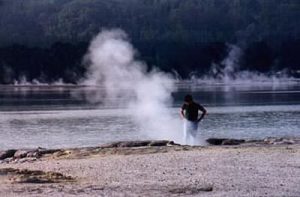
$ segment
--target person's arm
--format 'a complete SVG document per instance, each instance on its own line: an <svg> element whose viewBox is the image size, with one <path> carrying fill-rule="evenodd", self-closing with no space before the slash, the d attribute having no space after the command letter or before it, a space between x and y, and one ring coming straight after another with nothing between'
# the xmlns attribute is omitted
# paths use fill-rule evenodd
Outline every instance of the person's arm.
<svg viewBox="0 0 300 197"><path fill-rule="evenodd" d="M181 118L184 119L185 118L184 114L184 110L182 108L180 111Z"/></svg>
<svg viewBox="0 0 300 197"><path fill-rule="evenodd" d="M200 105L199 104L199 109L202 113L199 119L198 120L199 123L204 117L207 113L206 109L202 106Z"/></svg>
<svg viewBox="0 0 300 197"><path fill-rule="evenodd" d="M185 106L184 104L181 108L180 113L182 119L186 119L185 118L184 112Z"/></svg>

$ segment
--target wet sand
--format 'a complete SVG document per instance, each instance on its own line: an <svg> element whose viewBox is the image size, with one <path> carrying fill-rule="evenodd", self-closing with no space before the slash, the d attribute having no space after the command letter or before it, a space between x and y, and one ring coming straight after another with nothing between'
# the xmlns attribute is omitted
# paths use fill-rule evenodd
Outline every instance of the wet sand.
<svg viewBox="0 0 300 197"><path fill-rule="evenodd" d="M21 183L10 177L0 173L0 196L128 196L300 196L300 144L268 144L260 145L254 144L230 146L218 146L194 147L171 145L173 146L100 148L64 150L53 154L49 154L35 160L22 160L0 164L0 169L12 168L17 169L40 170L46 172L58 172L68 177L72 177L72 181L64 180L51 183Z"/></svg>

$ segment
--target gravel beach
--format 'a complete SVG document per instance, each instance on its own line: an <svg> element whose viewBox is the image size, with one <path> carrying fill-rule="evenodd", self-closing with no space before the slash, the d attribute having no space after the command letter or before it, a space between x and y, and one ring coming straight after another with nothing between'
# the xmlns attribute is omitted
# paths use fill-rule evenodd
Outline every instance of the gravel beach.
<svg viewBox="0 0 300 197"><path fill-rule="evenodd" d="M66 155L50 155L36 160L5 163L0 164L0 169L10 168L58 172L72 177L75 181L51 183L16 183L0 173L0 196L127 196L251 196L300 196L300 144L291 144L293 145L233 146L181 147L134 147L125 149L119 148L112 148L98 154L88 152L71 156Z"/></svg>

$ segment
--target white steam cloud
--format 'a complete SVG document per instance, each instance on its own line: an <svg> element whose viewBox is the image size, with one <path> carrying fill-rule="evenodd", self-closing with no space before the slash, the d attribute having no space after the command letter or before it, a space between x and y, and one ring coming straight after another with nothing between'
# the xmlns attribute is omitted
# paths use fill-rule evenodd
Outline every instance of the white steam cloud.
<svg viewBox="0 0 300 197"><path fill-rule="evenodd" d="M172 103L171 93L175 90L175 81L172 75L167 74L156 69L148 71L146 64L135 59L136 52L132 45L128 42L127 35L121 30L104 30L95 37L91 43L87 54L85 60L88 64L88 73L85 79L82 83L85 85L96 86L96 92L92 95L87 95L88 99L93 102L100 102L106 105L115 104L120 104L127 107L132 115L134 121L140 129L154 139L162 139L173 140L177 142L181 142L181 123L179 116L173 117L169 108Z"/></svg>
<svg viewBox="0 0 300 197"><path fill-rule="evenodd" d="M243 85L251 86L258 85L268 85L274 86L278 85L295 84L299 83L299 80L288 75L286 70L278 71L275 73L269 72L271 73L266 74L258 72L244 70L240 71L240 60L243 53L242 49L236 45L232 45L228 44L228 54L226 58L219 64L213 64L210 69L208 75L201 76L203 77L192 76L192 81L197 84L228 85L228 86Z"/></svg>
<svg viewBox="0 0 300 197"><path fill-rule="evenodd" d="M242 53L242 50L238 47L234 45L229 45L229 52L227 57L223 60L221 64L225 66L223 69L220 69L218 65L214 64L212 65L211 72L212 76L214 76L218 79L220 79L225 83L229 83L233 80L235 79L235 75L239 68L239 60Z"/></svg>

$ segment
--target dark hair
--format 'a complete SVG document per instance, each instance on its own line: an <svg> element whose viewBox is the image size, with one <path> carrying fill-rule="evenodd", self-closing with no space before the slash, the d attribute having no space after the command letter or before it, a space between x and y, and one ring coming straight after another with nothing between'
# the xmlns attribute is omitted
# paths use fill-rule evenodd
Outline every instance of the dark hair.
<svg viewBox="0 0 300 197"><path fill-rule="evenodd" d="M187 102L192 102L193 101L193 97L191 95L187 94L184 98L184 101Z"/></svg>

